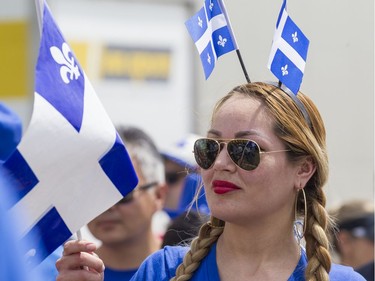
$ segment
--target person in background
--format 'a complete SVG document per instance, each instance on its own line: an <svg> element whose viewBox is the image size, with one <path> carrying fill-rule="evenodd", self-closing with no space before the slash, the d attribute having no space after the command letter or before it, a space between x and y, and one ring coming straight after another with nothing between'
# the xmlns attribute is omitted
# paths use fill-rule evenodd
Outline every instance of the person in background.
<svg viewBox="0 0 375 281"><path fill-rule="evenodd" d="M188 244L198 233L200 226L208 220L209 210L203 188L199 189L202 185L202 180L200 175L197 171L198 167L193 155L193 151L194 142L202 136L194 134L188 134L186 137L161 149L161 153L163 157L166 173L166 181L168 188L167 196L164 210L169 216L170 220L167 226L166 232L163 236L163 242L162 247L169 245L179 245ZM199 193L196 192L200 189Z"/></svg>
<svg viewBox="0 0 375 281"><path fill-rule="evenodd" d="M330 211L330 213L335 219L337 228L336 232L332 236L334 246L339 258L339 263L352 267L369 281L374 281L374 205L372 201L364 200L351 200L344 203L338 207Z"/></svg>
<svg viewBox="0 0 375 281"><path fill-rule="evenodd" d="M17 213L11 216L8 211L10 205L14 200L15 195L13 189L13 181L8 171L4 168L3 164L15 150L21 139L22 133L22 123L18 115L6 105L0 102L0 191L0 248L2 253L0 256L0 280L25 281L32 281L47 280L47 275L41 274L37 271L33 271L28 264L27 259L24 255L24 250L31 241L26 239L21 240L17 239L17 230L22 220L24 214ZM55 276L58 274L54 266L51 268L56 272Z"/></svg>
<svg viewBox="0 0 375 281"><path fill-rule="evenodd" d="M201 136L194 134L189 134L187 137L180 140L161 149L161 153L164 160L166 181L168 188L167 196L164 209L172 220L184 213L189 209L195 209L204 215L209 214L209 210L203 189L202 188L195 201L196 192L202 184L201 176L197 172L198 167L195 161L194 156L192 151L194 143Z"/></svg>
<svg viewBox="0 0 375 281"><path fill-rule="evenodd" d="M194 155L199 166L211 215L211 219L200 228L199 235L192 242L190 247L168 246L154 253L145 260L133 277L131 281L186 281L217 280L224 281L254 280L359 281L365 280L362 276L349 267L332 263L329 251L328 232L330 220L325 207L326 199L323 187L328 178L328 162L325 127L319 111L309 97L300 92L296 95L271 84L256 82L237 86L216 103L207 136L196 141L194 147ZM91 253L96 246L87 241L70 241L64 245L64 255L56 264L59 272L58 281L100 281L103 277L103 261ZM303 237L306 248L300 243Z"/></svg>
<svg viewBox="0 0 375 281"><path fill-rule="evenodd" d="M115 205L97 217L88 224L88 228L95 238L101 241L101 246L97 249L96 253L105 263L104 281L124 281L129 280L136 271L143 260L152 253L160 248L161 240L152 232L152 219L155 212L163 208L166 193L164 165L160 154L151 138L143 131L138 128L132 127L118 127L118 132L125 145L130 156L139 180L138 186Z"/></svg>

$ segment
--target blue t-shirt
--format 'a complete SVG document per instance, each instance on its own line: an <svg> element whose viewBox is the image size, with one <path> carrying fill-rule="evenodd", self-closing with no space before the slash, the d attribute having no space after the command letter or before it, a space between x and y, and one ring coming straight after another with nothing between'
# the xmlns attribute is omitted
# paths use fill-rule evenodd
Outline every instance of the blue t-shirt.
<svg viewBox="0 0 375 281"><path fill-rule="evenodd" d="M184 255L189 249L188 247L174 246L166 246L166 247L154 253L145 260L131 280L132 281L169 281L175 274L176 268L182 263ZM190 281L220 281L216 259L216 242L211 248L209 253L202 261L199 267L195 272ZM350 267L334 264L333 263L329 275L331 281L366 281L361 275L357 273ZM304 281L304 271L307 264L307 259L304 251L293 273L288 279L288 281Z"/></svg>
<svg viewBox="0 0 375 281"><path fill-rule="evenodd" d="M129 281L133 275L137 272L137 269L127 270L117 270L106 267L104 273L104 281Z"/></svg>

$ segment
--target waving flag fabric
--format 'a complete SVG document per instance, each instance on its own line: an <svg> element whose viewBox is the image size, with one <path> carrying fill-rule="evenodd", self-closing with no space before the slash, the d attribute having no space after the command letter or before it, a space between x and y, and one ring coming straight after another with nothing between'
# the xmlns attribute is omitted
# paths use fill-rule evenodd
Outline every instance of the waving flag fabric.
<svg viewBox="0 0 375 281"><path fill-rule="evenodd" d="M27 253L30 263L36 262L45 258L85 224L113 205L134 188L138 180L127 152L112 123L96 95L92 86L55 22L46 3L44 2L42 25L42 33L38 58L36 67L34 105L33 112L30 124L16 151L11 156L4 165L15 179L16 200L10 203L10 212L17 212L22 209L27 211L28 216L19 234L24 239L33 236L39 238Z"/></svg>
<svg viewBox="0 0 375 281"><path fill-rule="evenodd" d="M229 23L227 19L224 6L220 0L206 0L203 7L193 16L188 20L185 23L189 33L195 43L201 59L206 79L209 77L213 70L218 57L219 57L238 48Z"/></svg>
<svg viewBox="0 0 375 281"><path fill-rule="evenodd" d="M295 94L297 94L301 84L304 72L307 55L309 44L309 40L292 20L289 16L286 9L286 0L284 0L277 22L268 64L268 67L275 76L288 88Z"/></svg>

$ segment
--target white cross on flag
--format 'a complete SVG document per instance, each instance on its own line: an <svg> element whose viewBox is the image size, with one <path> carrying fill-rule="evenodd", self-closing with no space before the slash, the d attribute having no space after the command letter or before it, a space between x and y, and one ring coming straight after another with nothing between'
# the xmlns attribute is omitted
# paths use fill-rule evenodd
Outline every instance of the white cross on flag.
<svg viewBox="0 0 375 281"><path fill-rule="evenodd" d="M39 238L28 251L29 263L36 263L46 257L80 228L101 213L108 209L134 188L137 184L138 180L128 154L112 123L96 95L92 86L55 22L46 3L44 1L42 26L42 33L35 77L34 107L30 124L16 151L4 165L13 176L16 186L17 200L11 203L10 212L26 211L27 217L21 231L20 237L26 238L30 236Z"/></svg>

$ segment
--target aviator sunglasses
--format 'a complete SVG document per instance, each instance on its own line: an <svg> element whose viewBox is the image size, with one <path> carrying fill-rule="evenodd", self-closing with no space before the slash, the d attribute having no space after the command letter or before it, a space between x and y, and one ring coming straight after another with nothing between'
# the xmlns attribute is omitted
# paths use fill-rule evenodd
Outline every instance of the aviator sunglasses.
<svg viewBox="0 0 375 281"><path fill-rule="evenodd" d="M136 190L143 191L148 189L158 184L158 182L153 182L143 185L140 186L135 189L134 189L130 192L124 197L119 201L115 204L126 204L132 202L134 198L134 191Z"/></svg>
<svg viewBox="0 0 375 281"><path fill-rule="evenodd" d="M197 163L200 167L204 169L208 169L212 167L216 159L223 148L225 143L227 147L227 152L233 162L240 168L248 171L253 170L259 165L260 161L260 153L268 153L285 152L290 150L261 151L260 147L255 141L244 139L218 140L207 138L202 138L197 140L194 145L194 155Z"/></svg>

